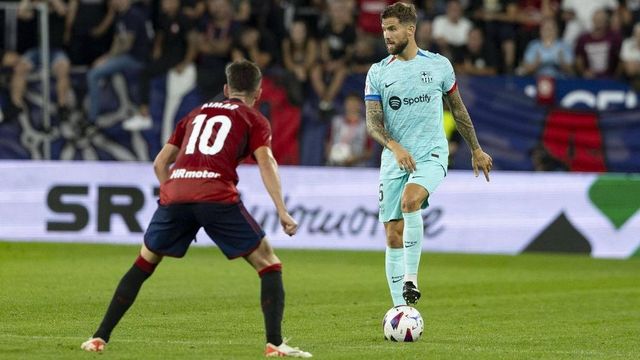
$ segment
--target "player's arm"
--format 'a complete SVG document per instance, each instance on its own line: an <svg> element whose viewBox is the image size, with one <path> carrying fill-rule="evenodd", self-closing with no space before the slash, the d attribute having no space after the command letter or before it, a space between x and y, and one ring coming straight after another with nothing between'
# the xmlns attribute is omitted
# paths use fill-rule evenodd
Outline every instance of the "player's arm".
<svg viewBox="0 0 640 360"><path fill-rule="evenodd" d="M272 153L271 149L267 146L262 146L254 151L254 155L259 167L262 180L266 189L273 201L278 213L284 232L290 236L296 233L298 225L288 212L282 196L281 183L278 171L278 165Z"/></svg>
<svg viewBox="0 0 640 360"><path fill-rule="evenodd" d="M469 114L462 100L458 89L456 88L448 94L445 98L451 110L459 133L464 138L472 153L472 164L475 177L479 174L478 169L482 169L483 172L487 181L489 181L489 173L492 167L492 158L482 150L478 141L474 127Z"/></svg>
<svg viewBox="0 0 640 360"><path fill-rule="evenodd" d="M169 177L170 171L170 167L175 161L179 152L179 148L172 144L165 144L161 150L156 157L153 164L154 171L160 183L165 182Z"/></svg>
<svg viewBox="0 0 640 360"><path fill-rule="evenodd" d="M394 140L384 126L384 118L382 104L378 101L367 100L365 103L366 111L366 120L367 130L370 136L376 141L393 152L399 167L404 170L411 172L415 171L416 165L415 161L411 155L401 144Z"/></svg>

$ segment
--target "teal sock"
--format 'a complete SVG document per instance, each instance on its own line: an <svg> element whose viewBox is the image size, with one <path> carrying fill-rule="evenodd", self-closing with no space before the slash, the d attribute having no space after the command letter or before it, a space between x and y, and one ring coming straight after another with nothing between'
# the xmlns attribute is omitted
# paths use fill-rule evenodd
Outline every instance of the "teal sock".
<svg viewBox="0 0 640 360"><path fill-rule="evenodd" d="M386 275L392 299L394 306L401 305L405 305L406 303L402 295L403 282L404 276L404 248L392 248L386 247L385 262Z"/></svg>
<svg viewBox="0 0 640 360"><path fill-rule="evenodd" d="M404 242L405 280L406 282L408 276L414 283L417 287L417 276L422 249L422 241L424 234L423 222L421 212L420 210L409 213L403 213L404 222L403 239Z"/></svg>

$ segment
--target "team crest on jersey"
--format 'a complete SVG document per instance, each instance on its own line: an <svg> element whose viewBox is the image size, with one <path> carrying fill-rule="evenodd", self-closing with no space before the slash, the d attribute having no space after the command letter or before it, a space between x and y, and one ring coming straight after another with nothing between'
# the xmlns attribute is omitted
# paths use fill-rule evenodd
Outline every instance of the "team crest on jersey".
<svg viewBox="0 0 640 360"><path fill-rule="evenodd" d="M424 83L431 83L433 80L431 73L426 71L422 71L421 74L421 78Z"/></svg>

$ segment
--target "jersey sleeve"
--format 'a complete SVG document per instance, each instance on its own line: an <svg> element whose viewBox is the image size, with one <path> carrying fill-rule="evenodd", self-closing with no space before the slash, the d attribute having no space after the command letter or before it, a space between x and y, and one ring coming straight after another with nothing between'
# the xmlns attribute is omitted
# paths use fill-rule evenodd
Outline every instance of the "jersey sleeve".
<svg viewBox="0 0 640 360"><path fill-rule="evenodd" d="M178 123L174 131L171 136L167 142L169 144L175 145L179 148L181 147L185 134L186 130L186 126L188 119L189 118L185 117Z"/></svg>
<svg viewBox="0 0 640 360"><path fill-rule="evenodd" d="M167 142L168 143L176 146L180 148L184 139L188 123L190 121L198 114L200 113L200 106L191 111L180 120L177 125L173 133Z"/></svg>
<svg viewBox="0 0 640 360"><path fill-rule="evenodd" d="M270 125L268 121L264 116L257 114L252 114L255 118L252 124L249 134L248 148L249 152L252 156L255 151L262 146L266 146L271 147L271 138L272 138Z"/></svg>
<svg viewBox="0 0 640 360"><path fill-rule="evenodd" d="M365 101L382 101L382 97L381 97L379 89L378 70L378 64L373 64L369 70L367 74L365 85L364 93L364 97Z"/></svg>
<svg viewBox="0 0 640 360"><path fill-rule="evenodd" d="M448 95L455 91L457 87L456 79L454 69L450 61L446 57L442 57L444 65L443 74L444 72L444 77L442 83L442 90L444 94Z"/></svg>

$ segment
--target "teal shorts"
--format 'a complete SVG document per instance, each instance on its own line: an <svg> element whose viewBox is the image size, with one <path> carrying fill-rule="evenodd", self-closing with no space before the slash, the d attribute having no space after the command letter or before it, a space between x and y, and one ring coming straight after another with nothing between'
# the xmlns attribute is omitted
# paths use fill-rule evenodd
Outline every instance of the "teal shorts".
<svg viewBox="0 0 640 360"><path fill-rule="evenodd" d="M427 190L430 196L434 193L436 189L441 183L446 175L443 165L434 161L427 161L416 164L416 170L412 173L407 173L401 177L390 179L386 179L381 177L379 185L379 221L383 223L403 218L401 208L401 200L404 189L407 183L418 184ZM426 199L420 208L425 209L428 205L428 199Z"/></svg>

